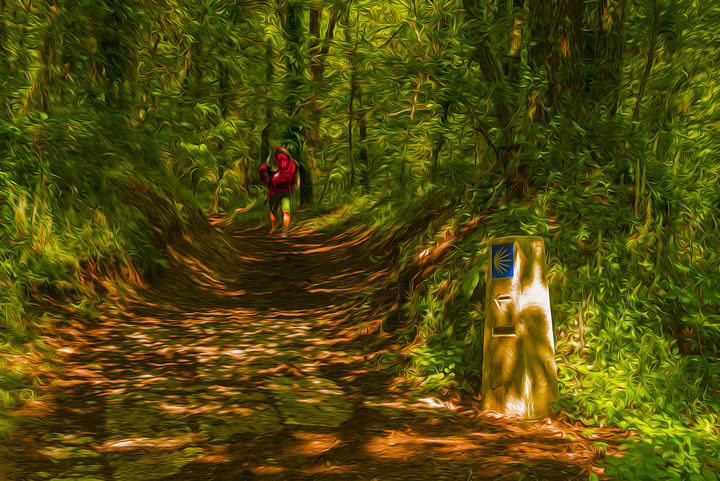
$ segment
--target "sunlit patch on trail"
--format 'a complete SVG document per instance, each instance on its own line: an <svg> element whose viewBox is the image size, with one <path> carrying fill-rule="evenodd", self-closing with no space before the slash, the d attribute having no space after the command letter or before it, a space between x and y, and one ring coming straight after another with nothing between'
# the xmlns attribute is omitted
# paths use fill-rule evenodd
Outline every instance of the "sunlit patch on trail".
<svg viewBox="0 0 720 481"><path fill-rule="evenodd" d="M202 455L194 460L197 462L212 464L218 464L227 463L232 461L237 458L226 454L218 454L208 453Z"/></svg>
<svg viewBox="0 0 720 481"><path fill-rule="evenodd" d="M256 465L249 468L251 472L256 475L272 475L282 473L288 469L281 466L273 465Z"/></svg>
<svg viewBox="0 0 720 481"><path fill-rule="evenodd" d="M126 452L138 450L157 451L170 451L182 448L200 439L198 435L191 434L175 437L152 438L138 437L123 439L111 440L93 447L97 452Z"/></svg>
<svg viewBox="0 0 720 481"><path fill-rule="evenodd" d="M323 434L325 433L315 433L303 431L293 431L290 435L298 440L296 444L294 444L286 449L286 454L291 455L318 456L342 445L343 443L339 435L335 433Z"/></svg>
<svg viewBox="0 0 720 481"><path fill-rule="evenodd" d="M406 418L411 415L418 417L423 416L425 417L443 415L441 416L451 416L454 409L450 409L445 403L433 398L426 398L418 399L415 397L406 398L408 397L390 396L366 396L363 403L365 406L379 409L384 416L391 418Z"/></svg>

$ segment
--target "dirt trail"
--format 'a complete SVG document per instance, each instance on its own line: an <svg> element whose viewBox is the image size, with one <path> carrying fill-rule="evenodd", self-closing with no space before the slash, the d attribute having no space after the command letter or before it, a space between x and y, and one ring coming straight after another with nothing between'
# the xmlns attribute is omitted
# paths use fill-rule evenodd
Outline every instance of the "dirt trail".
<svg viewBox="0 0 720 481"><path fill-rule="evenodd" d="M374 363L375 356L355 333L347 311L354 294L362 289L368 264L358 246L367 240L360 233L324 234L299 224L287 238L270 237L261 228L223 232L233 242L225 259L211 255L210 246L176 255L181 263L124 312L104 314L84 327L64 349L63 370L41 400L19 411L20 429L0 467L1 479L30 481L253 480L561 480L586 479L598 454L586 437L572 427L558 422L516 422L479 412L470 401L452 403L414 392Z"/></svg>

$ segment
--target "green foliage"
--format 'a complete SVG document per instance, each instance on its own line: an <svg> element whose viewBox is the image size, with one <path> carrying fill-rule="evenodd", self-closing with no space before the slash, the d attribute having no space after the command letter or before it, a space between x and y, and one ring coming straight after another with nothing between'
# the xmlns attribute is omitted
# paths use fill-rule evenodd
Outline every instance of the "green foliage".
<svg viewBox="0 0 720 481"><path fill-rule="evenodd" d="M136 124L136 93L114 80L134 79L137 68L125 42L137 35L137 18L129 5L117 10L118 4L102 3L105 8L64 1L52 7L38 2L21 11L29 18L18 24L6 21L21 12L18 4L0 12L4 27L3 34L12 39L5 50L2 62L4 83L0 86L5 107L0 118L0 271L0 302L3 314L0 324L0 343L15 361L11 363L0 356L0 364L11 367L0 380L3 408L11 407L24 400L34 363L52 358L51 349L37 338L37 331L53 323L42 311L41 302L49 297L72 302L96 301L106 290L101 280L134 282L132 272L148 279L168 265L163 247L184 229L199 225L199 206L191 194L165 166L161 146L148 128ZM120 23L126 35L121 41L117 36Z"/></svg>
<svg viewBox="0 0 720 481"><path fill-rule="evenodd" d="M493 80L510 104L527 99L512 119L506 119L487 90L488 73L471 69L453 75L450 61L437 85L456 82L452 100L467 111L432 123L410 116L415 91L422 100L420 82L400 87L410 101L402 107L401 96L386 97L384 127L373 139L396 161L389 177L402 180L401 159L412 158L420 178L406 175L404 189L344 220L345 225L360 222L375 226L380 242L373 254L380 264L393 267L385 283L364 294L390 291L401 312L386 315L384 326L412 347L396 360L398 369L432 389L480 385L485 250L484 240L507 235L537 234L547 238L547 257L562 400L558 406L565 417L592 425L615 426L634 431L638 440L628 442L626 455L608 460L607 472L617 479L715 479L720 468L719 396L720 380L717 284L720 268L717 241L717 163L712 154L720 150L716 128L717 67L705 74L706 56L717 54L715 13L684 5L661 5L656 54L643 98L632 97L633 90L621 90L617 110L580 90L573 93L578 110L563 96L554 105L546 86L553 64L530 64L523 54L517 66L521 81L514 84ZM624 19L626 80L637 87L648 62L648 15L654 14L652 1L616 14ZM461 34L473 36L473 29L486 29L485 47L499 55L502 37L485 18L463 23ZM437 139L440 134L451 148L441 152L435 165L431 149L417 151L412 139ZM568 66L586 77L599 75L591 62ZM520 146L518 156L507 158L498 145L512 143ZM418 63L401 61L392 68L407 69L407 80ZM448 61L456 54L451 50L442 54ZM368 316L372 302L359 311ZM631 114L639 102L639 119ZM472 233L458 234L466 224ZM480 148L480 165L473 159ZM594 88L613 87L596 82ZM407 56L423 57L417 50ZM537 112L547 106L547 116ZM445 244L441 254L431 254Z"/></svg>
<svg viewBox="0 0 720 481"><path fill-rule="evenodd" d="M132 270L149 279L167 265L165 246L204 226L203 213L230 213L233 221L256 222L262 213L264 192L255 172L267 150L278 145L294 146L311 175L318 209L337 209L326 219L335 229L358 224L375 230L373 258L388 278L369 287L365 308L387 313L383 326L409 347L397 366L428 389L479 388L481 380L483 309L488 238L529 233L545 237L564 417L596 425L614 425L638 433L624 457L608 459L607 472L618 479L705 479L719 470L720 323L717 154L720 150L718 104L719 12L695 2L527 2L514 11L502 2L310 2L263 2L59 0L3 3L0 12L0 299L0 342L7 355L27 355L43 318L32 309L38 298L53 297L76 303L104 295L96 280ZM0 401L6 406L18 405L29 368L18 367L0 382ZM312 33L308 9L320 9L319 24Z"/></svg>

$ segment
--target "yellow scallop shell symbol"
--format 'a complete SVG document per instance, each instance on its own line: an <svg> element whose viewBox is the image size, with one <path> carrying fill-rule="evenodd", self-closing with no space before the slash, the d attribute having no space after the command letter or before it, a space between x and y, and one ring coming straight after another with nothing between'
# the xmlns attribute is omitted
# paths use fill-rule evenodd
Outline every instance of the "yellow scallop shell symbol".
<svg viewBox="0 0 720 481"><path fill-rule="evenodd" d="M504 275L509 272L512 263L510 249L506 247L504 247L497 250L495 256L493 260L493 265L495 269L499 274Z"/></svg>

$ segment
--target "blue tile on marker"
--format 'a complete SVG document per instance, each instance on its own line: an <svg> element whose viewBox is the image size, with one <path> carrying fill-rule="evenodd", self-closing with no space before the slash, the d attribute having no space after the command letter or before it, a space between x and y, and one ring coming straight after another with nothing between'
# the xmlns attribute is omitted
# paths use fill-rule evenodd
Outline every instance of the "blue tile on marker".
<svg viewBox="0 0 720 481"><path fill-rule="evenodd" d="M492 277L497 278L512 277L514 273L514 261L513 250L514 244L510 244L492 245Z"/></svg>

